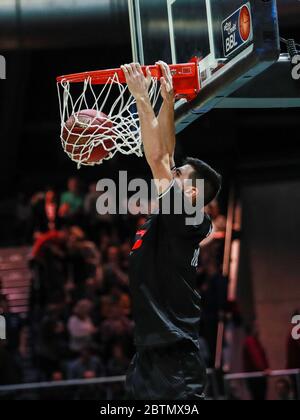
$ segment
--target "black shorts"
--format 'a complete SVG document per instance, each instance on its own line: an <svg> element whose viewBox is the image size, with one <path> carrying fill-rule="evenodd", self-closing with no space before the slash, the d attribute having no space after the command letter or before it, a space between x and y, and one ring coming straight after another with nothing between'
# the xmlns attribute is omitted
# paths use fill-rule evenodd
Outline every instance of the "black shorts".
<svg viewBox="0 0 300 420"><path fill-rule="evenodd" d="M126 385L127 397L131 400L203 400L205 397L204 393L207 381L206 369L199 348L191 341L182 341L167 346L138 349L130 365L127 376Z"/></svg>

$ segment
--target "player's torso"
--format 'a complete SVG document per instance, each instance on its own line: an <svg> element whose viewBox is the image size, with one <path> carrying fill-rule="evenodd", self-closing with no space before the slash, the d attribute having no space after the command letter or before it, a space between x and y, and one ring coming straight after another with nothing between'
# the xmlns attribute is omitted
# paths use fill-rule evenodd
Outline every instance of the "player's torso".
<svg viewBox="0 0 300 420"><path fill-rule="evenodd" d="M195 291L196 273L199 255L199 243L196 238L179 238L167 232L164 228L158 215L154 215L148 221L137 233L131 254L130 271L130 285L133 301L134 313L136 324L137 335L142 337L149 336L149 341L168 341L182 334L188 335L196 330L200 317L200 295Z"/></svg>
<svg viewBox="0 0 300 420"><path fill-rule="evenodd" d="M196 236L187 238L180 238L167 232L160 220L158 215L154 215L137 231L131 254L131 266L134 276L133 281L138 280L141 284L147 277L151 278L152 274L156 274L160 277L162 273L168 273L171 275L177 273L186 274L185 280L194 279L200 253L199 241ZM145 272L146 267L150 270Z"/></svg>

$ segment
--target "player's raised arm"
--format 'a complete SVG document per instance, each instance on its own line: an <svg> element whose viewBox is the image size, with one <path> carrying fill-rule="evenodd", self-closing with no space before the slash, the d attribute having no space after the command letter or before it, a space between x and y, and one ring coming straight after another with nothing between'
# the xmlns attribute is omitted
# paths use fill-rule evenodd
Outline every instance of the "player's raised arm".
<svg viewBox="0 0 300 420"><path fill-rule="evenodd" d="M153 177L155 180L159 181L158 189L159 194L163 193L169 186L173 178L171 170L170 159L169 152L166 143L162 137L158 121L156 117L150 101L148 90L151 82L151 75L149 70L147 70L147 77L144 76L141 66L138 64L133 63L133 64L122 66L130 92L135 97L141 126L141 131L145 154L147 161L152 171Z"/></svg>
<svg viewBox="0 0 300 420"><path fill-rule="evenodd" d="M170 159L171 169L175 167L175 162L174 158L176 142L175 123L174 109L175 97L173 85L173 80L170 68L166 63L160 61L155 64L160 66L163 76L160 80L161 84L161 94L163 99L163 103L158 116L159 127L160 129L161 135L166 145Z"/></svg>

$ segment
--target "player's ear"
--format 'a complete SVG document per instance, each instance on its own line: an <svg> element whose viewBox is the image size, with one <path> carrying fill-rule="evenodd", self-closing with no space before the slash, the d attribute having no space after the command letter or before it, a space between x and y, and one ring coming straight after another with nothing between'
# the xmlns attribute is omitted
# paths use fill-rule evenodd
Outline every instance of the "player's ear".
<svg viewBox="0 0 300 420"><path fill-rule="evenodd" d="M185 189L185 193L192 201L196 200L197 196L198 198L199 192L198 188L193 186L189 186L189 187Z"/></svg>

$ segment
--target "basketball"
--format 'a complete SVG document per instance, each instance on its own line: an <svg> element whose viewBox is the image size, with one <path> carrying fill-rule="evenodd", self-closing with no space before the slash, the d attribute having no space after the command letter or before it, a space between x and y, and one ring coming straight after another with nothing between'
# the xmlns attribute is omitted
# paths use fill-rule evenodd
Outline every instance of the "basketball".
<svg viewBox="0 0 300 420"><path fill-rule="evenodd" d="M114 146L113 137L113 124L109 119L107 115L99 111L87 109L88 110L83 110L71 116L65 123L62 136L62 139L65 143L65 152L72 154L72 159L80 161L87 164L93 164L100 163L109 155L109 151ZM96 143L97 145L93 147L93 143ZM100 140L103 141L99 144L98 144Z"/></svg>

